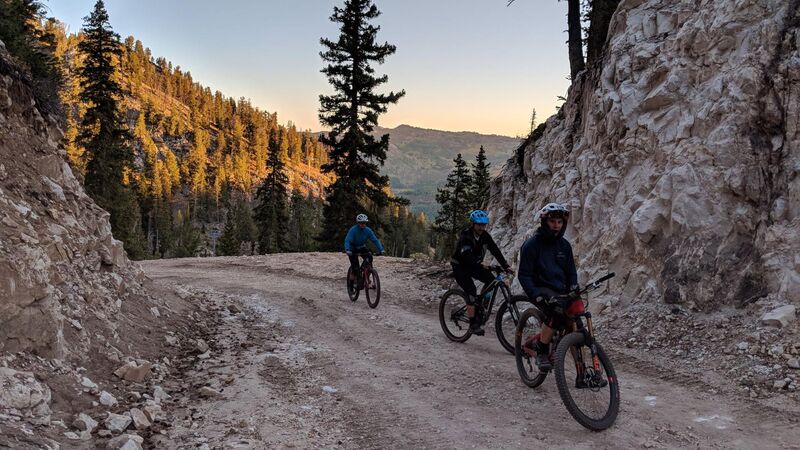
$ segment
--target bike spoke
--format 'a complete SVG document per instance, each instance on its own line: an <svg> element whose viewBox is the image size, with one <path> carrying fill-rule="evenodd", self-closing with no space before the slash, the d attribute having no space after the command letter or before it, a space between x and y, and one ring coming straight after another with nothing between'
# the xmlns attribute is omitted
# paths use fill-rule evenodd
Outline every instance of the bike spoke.
<svg viewBox="0 0 800 450"><path fill-rule="evenodd" d="M570 395L581 412L593 420L602 420L608 412L611 402L611 386L608 382L604 367L600 364L600 372L594 373L590 349L585 346L574 346L570 351L571 355L564 364L565 377ZM579 380L588 387L577 387ZM601 385L604 380L605 386Z"/></svg>

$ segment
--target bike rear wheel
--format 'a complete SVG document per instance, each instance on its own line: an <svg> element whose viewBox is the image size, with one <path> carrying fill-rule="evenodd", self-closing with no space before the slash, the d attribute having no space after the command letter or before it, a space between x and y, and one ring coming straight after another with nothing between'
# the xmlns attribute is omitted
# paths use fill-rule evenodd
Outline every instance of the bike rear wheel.
<svg viewBox="0 0 800 450"><path fill-rule="evenodd" d="M527 296L523 295L510 296L508 289L504 284L501 288L505 299L498 308L495 319L495 329L498 339L503 347L511 354L515 354L514 341L517 325L523 312L528 309L535 306L528 301Z"/></svg>
<svg viewBox="0 0 800 450"><path fill-rule="evenodd" d="M458 289L450 289L442 297L439 308L439 318L441 326L445 334L451 341L458 342L464 342L470 338L471 332L469 327L470 321L466 314L466 310L467 302L465 293Z"/></svg>
<svg viewBox="0 0 800 450"><path fill-rule="evenodd" d="M536 352L525 346L538 342L538 337L544 317L540 310L534 306L522 312L517 326L514 341L515 357L517 369L521 379L526 386L533 388L537 387L543 383L547 376L548 372L541 372L535 362Z"/></svg>
<svg viewBox="0 0 800 450"><path fill-rule="evenodd" d="M364 282L364 287L366 299L368 306L373 309L377 307L380 300L381 291L380 288L380 279L377 272L374 268L369 268L366 274L366 279Z"/></svg>
<svg viewBox="0 0 800 450"><path fill-rule="evenodd" d="M359 295L359 290L357 286L357 278L353 272L352 267L349 267L346 279L348 296L349 296L350 300L354 302L358 299Z"/></svg>
<svg viewBox="0 0 800 450"><path fill-rule="evenodd" d="M563 338L557 347L554 370L559 393L567 409L577 422L593 431L601 431L610 427L614 422L618 413L620 400L617 377L609 359L599 344L595 344L600 370L595 371L590 348L585 344L586 336L581 332L573 332Z"/></svg>

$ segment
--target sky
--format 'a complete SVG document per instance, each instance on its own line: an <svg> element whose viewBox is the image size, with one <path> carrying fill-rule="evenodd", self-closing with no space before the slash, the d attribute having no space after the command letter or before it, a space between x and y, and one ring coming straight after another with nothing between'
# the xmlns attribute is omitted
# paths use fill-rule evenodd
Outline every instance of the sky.
<svg viewBox="0 0 800 450"><path fill-rule="evenodd" d="M375 69L390 76L384 90L406 90L406 95L378 120L381 126L392 128L401 124L450 131L469 131L510 136L526 135L530 130L531 113L535 107L539 123L555 112L557 97L566 93L569 72L566 42L566 3L553 0L517 0L507 8L507 0L374 0L382 14L375 22L382 27L377 40L397 45L397 52ZM324 64L319 56L321 36L336 40L338 25L328 20L335 5L342 5L344 0L105 0L113 29L123 38L132 35L150 48L154 56L162 56L191 74L196 81L233 98L248 97L257 108L278 113L279 122L293 121L301 129L323 130L318 120L319 95L333 92L320 70ZM47 13L67 24L69 31L77 33L96 0L46 0Z"/></svg>

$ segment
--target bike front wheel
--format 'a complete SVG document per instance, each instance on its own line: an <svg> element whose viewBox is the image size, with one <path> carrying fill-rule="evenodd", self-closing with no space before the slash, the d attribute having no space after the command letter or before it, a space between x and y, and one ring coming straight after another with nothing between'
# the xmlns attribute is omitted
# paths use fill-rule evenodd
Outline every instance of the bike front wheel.
<svg viewBox="0 0 800 450"><path fill-rule="evenodd" d="M450 289L442 297L439 308L439 318L442 329L447 337L452 341L457 342L464 342L469 339L471 335L470 326L470 320L467 316L466 306L467 306L466 294L462 291L458 289Z"/></svg>
<svg viewBox="0 0 800 450"><path fill-rule="evenodd" d="M505 299L499 307L496 314L495 321L495 329L498 339L503 347L511 354L515 354L514 342L514 338L519 320L522 313L526 310L535 306L528 301L527 296L521 295L510 296L507 287L503 286L501 289Z"/></svg>
<svg viewBox="0 0 800 450"><path fill-rule="evenodd" d="M548 372L540 371L535 363L536 355L535 347L538 342L540 329L544 319L543 315L539 309L534 306L522 312L518 323L514 339L515 357L517 369L521 379L526 386L533 388L537 387L542 384L547 376Z"/></svg>
<svg viewBox="0 0 800 450"><path fill-rule="evenodd" d="M556 353L554 370L559 393L568 411L578 423L593 431L601 431L610 427L614 422L618 413L620 401L618 381L612 365L605 352L599 344L595 344L597 364L593 361L591 350L586 344L586 336L581 332L573 332L563 338L559 343Z"/></svg>
<svg viewBox="0 0 800 450"><path fill-rule="evenodd" d="M348 296L349 296L350 300L354 302L358 299L359 295L359 290L357 284L357 278L354 273L352 267L349 267L346 279Z"/></svg>
<svg viewBox="0 0 800 450"><path fill-rule="evenodd" d="M370 268L366 273L366 279L364 282L364 287L366 299L368 306L373 309L377 307L380 300L381 290L380 283L380 279L377 272L374 268Z"/></svg>

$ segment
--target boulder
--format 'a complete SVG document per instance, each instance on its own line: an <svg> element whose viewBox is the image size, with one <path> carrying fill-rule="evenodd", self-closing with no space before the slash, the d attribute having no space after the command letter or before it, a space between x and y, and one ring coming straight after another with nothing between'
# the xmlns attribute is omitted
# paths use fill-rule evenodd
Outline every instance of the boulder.
<svg viewBox="0 0 800 450"><path fill-rule="evenodd" d="M104 422L106 429L112 432L122 432L130 426L132 422L132 418L128 415L123 415L112 413L108 413L108 416Z"/></svg>
<svg viewBox="0 0 800 450"><path fill-rule="evenodd" d="M131 408L130 413L134 426L138 430L142 430L150 427L151 423L150 421L142 410L137 408Z"/></svg>
<svg viewBox="0 0 800 450"><path fill-rule="evenodd" d="M115 397L111 394L106 391L102 391L100 394L99 399L100 404L104 405L105 406L113 406L117 404L118 403Z"/></svg>
<svg viewBox="0 0 800 450"><path fill-rule="evenodd" d="M143 438L135 434L130 433L121 435L114 438L110 439L106 445L106 449L111 450L142 450L142 444L145 440Z"/></svg>
<svg viewBox="0 0 800 450"><path fill-rule="evenodd" d="M86 431L90 433L97 427L98 423L92 417L85 413L80 413L74 421L72 425L76 428L81 431Z"/></svg>
<svg viewBox="0 0 800 450"><path fill-rule="evenodd" d="M785 327L790 323L794 321L796 317L796 308L792 305L784 305L771 310L761 317L761 323L766 326L778 327L780 328Z"/></svg>
<svg viewBox="0 0 800 450"><path fill-rule="evenodd" d="M51 391L47 385L36 380L31 372L20 372L7 367L0 367L0 411L23 417L36 424L49 424L51 411L49 405L51 398Z"/></svg>
<svg viewBox="0 0 800 450"><path fill-rule="evenodd" d="M223 397L223 394L219 391L208 386L204 386L199 389L199 393L202 397L211 398L218 398Z"/></svg>

